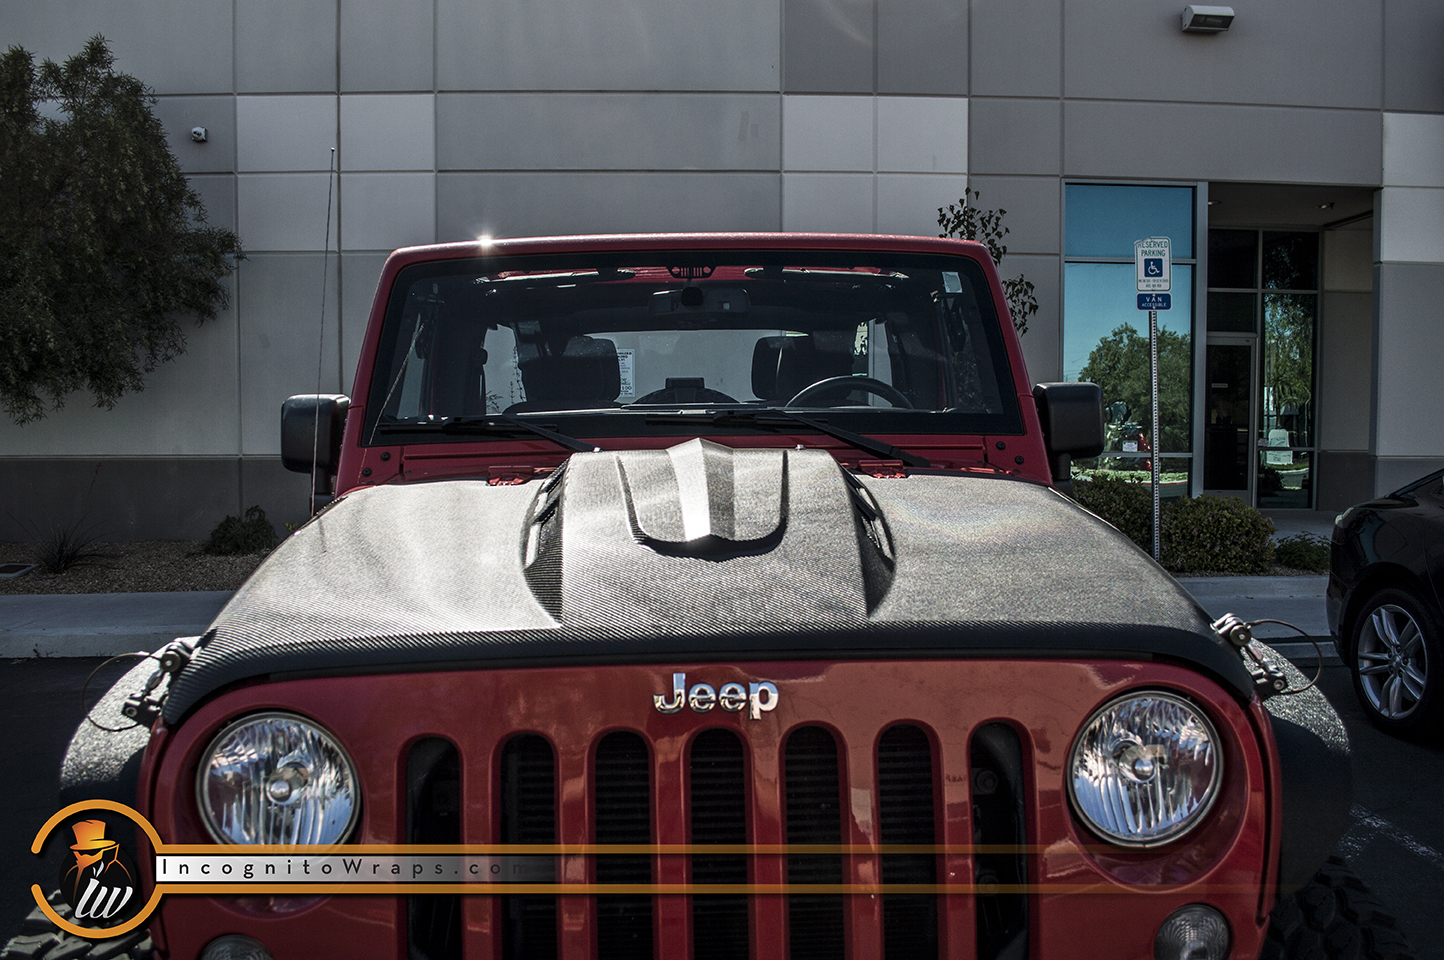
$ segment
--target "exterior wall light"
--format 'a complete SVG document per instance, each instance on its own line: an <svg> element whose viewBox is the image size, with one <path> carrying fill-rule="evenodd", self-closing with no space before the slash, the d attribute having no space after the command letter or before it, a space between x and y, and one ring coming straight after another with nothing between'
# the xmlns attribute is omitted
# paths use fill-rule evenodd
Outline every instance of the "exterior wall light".
<svg viewBox="0 0 1444 960"><path fill-rule="evenodd" d="M202 126L197 126L192 128L191 133L191 138L194 142L201 143L207 142L208 138L208 132L206 128Z"/></svg>
<svg viewBox="0 0 1444 960"><path fill-rule="evenodd" d="M1224 32L1228 30L1235 16L1233 8L1226 6L1189 5L1184 8L1181 19L1183 32L1212 34Z"/></svg>

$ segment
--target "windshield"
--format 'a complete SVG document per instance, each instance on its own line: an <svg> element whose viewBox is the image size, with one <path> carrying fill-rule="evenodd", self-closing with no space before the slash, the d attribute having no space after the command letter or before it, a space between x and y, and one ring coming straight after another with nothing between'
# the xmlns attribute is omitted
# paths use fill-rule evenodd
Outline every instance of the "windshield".
<svg viewBox="0 0 1444 960"><path fill-rule="evenodd" d="M499 414L543 421L578 436L630 436L675 432L652 414L786 409L865 433L1016 434L1022 430L1004 346L983 270L968 258L844 251L659 251L485 258L414 265L402 271L393 289L370 388L365 443L404 443L407 425L424 431L440 422Z"/></svg>

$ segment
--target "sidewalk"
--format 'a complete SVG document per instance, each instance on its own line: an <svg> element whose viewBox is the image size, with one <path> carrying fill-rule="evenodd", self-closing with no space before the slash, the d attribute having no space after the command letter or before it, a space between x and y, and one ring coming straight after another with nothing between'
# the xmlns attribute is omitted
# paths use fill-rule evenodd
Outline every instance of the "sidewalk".
<svg viewBox="0 0 1444 960"><path fill-rule="evenodd" d="M108 656L140 650L153 651L178 636L199 636L232 595L227 591L121 594L0 595L0 658ZM1224 577L1184 578L1179 581L1214 618L1232 612L1245 619L1272 618L1292 622L1316 639L1329 637L1323 600L1326 576L1305 577ZM1262 625L1256 633L1262 639L1299 637L1293 631L1274 625ZM1287 656L1315 656L1311 643L1277 643ZM1332 654L1331 644L1324 651Z"/></svg>

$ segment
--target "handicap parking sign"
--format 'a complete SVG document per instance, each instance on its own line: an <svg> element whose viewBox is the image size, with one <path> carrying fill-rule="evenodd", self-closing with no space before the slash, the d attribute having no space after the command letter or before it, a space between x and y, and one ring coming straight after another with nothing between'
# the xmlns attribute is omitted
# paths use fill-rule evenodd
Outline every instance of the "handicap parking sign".
<svg viewBox="0 0 1444 960"><path fill-rule="evenodd" d="M1136 276L1136 288L1138 292L1168 292L1171 288L1171 240L1166 237L1154 237L1135 242Z"/></svg>

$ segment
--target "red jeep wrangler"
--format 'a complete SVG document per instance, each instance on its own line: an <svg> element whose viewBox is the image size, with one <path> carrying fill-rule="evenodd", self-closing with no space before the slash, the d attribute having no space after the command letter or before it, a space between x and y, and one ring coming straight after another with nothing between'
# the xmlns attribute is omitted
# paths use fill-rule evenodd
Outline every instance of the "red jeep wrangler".
<svg viewBox="0 0 1444 960"><path fill-rule="evenodd" d="M139 667L96 710L105 727L124 713L144 726L123 735L81 725L62 774L66 800L109 796L136 806L167 843L464 846L511 852L525 892L166 896L137 949L172 958L764 959L1401 957L1408 951L1393 924L1329 853L1347 821L1349 768L1344 728L1318 692L1273 696L1301 678L1236 623L1214 623L1178 584L1118 532L1067 498L1070 459L1103 449L1102 412L1094 384L1030 384L993 264L977 243L897 237L752 234L544 239L401 249L385 264L351 396L293 396L282 410L284 463L313 475L316 515L273 553L204 633L167 649L161 684Z"/></svg>

